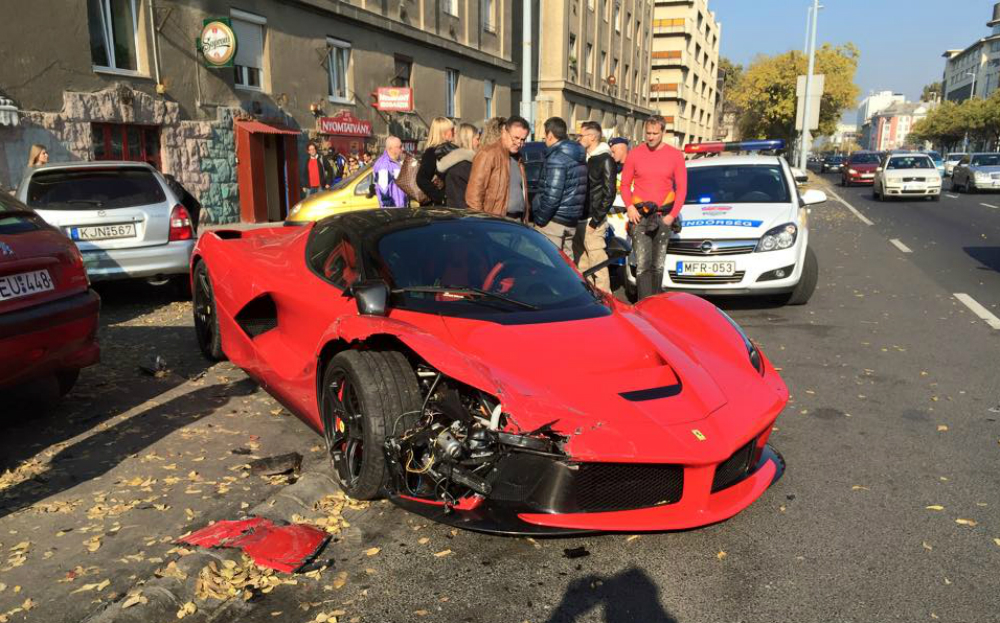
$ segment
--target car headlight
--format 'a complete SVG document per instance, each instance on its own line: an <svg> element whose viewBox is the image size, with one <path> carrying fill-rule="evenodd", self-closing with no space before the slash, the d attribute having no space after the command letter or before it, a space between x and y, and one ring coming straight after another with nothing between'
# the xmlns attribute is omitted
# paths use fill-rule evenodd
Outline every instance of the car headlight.
<svg viewBox="0 0 1000 623"><path fill-rule="evenodd" d="M853 168L849 168L848 171L849 174L855 175L859 172L857 170Z"/></svg>
<svg viewBox="0 0 1000 623"><path fill-rule="evenodd" d="M982 179L984 180L989 179L989 175L987 173L976 171L974 174L975 179L980 180L978 179Z"/></svg>
<svg viewBox="0 0 1000 623"><path fill-rule="evenodd" d="M760 239L755 250L757 252L762 252L787 249L793 246L797 237L797 225L789 223L771 229Z"/></svg>
<svg viewBox="0 0 1000 623"><path fill-rule="evenodd" d="M296 204L289 210L288 215L289 218L294 216L300 211L301 207L301 202Z"/></svg>
<svg viewBox="0 0 1000 623"><path fill-rule="evenodd" d="M759 350L746 334L740 325L733 320L728 314L721 309L717 307L717 311L725 318L736 331L742 339L747 350L749 359L751 364L757 372L763 376L764 370L763 359Z"/></svg>

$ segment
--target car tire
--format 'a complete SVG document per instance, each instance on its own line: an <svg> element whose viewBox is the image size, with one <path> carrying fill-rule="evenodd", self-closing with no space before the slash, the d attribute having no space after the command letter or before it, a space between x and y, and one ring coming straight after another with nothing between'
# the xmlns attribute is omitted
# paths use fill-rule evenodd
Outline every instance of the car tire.
<svg viewBox="0 0 1000 623"><path fill-rule="evenodd" d="M804 305L809 301L817 286L819 273L818 261L812 248L807 246L804 258L804 264L802 273L799 281L796 285L794 290L789 294L785 303L788 305Z"/></svg>
<svg viewBox="0 0 1000 623"><path fill-rule="evenodd" d="M72 389L75 385L80 375L80 369L70 369L59 371L56 375L59 391L59 396L62 397L66 396Z"/></svg>
<svg viewBox="0 0 1000 623"><path fill-rule="evenodd" d="M931 201L935 202L939 202L941 197L940 198L940 194L936 195L931 196Z"/></svg>
<svg viewBox="0 0 1000 623"><path fill-rule="evenodd" d="M882 196L879 192L877 186L873 186L873 199L876 201L883 201L883 197Z"/></svg>
<svg viewBox="0 0 1000 623"><path fill-rule="evenodd" d="M220 361L225 359L225 355L222 349L216 306L210 274L205 261L199 261L194 270L194 285L192 295L192 306L196 336L199 347L204 356L211 361Z"/></svg>
<svg viewBox="0 0 1000 623"><path fill-rule="evenodd" d="M344 492L352 498L363 500L377 499L385 493L388 475L383 447L387 435L404 431L418 420L422 402L421 393L414 370L403 354L395 351L346 350L333 357L323 372L320 406L324 435L332 468Z"/></svg>

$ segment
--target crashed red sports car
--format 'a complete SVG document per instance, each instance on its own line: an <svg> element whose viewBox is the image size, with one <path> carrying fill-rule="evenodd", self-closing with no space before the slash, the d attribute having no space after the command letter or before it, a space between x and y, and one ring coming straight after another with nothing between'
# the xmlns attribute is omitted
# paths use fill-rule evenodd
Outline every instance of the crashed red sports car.
<svg viewBox="0 0 1000 623"><path fill-rule="evenodd" d="M511 534L561 534L585 531L653 531L689 528L727 519L751 504L782 474L783 460L767 443L772 426L788 399L787 388L765 356L727 315L706 301L687 294L662 294L632 306L592 287L542 234L518 223L478 213L444 209L390 209L345 213L306 226L211 232L202 236L192 257L195 327L200 348L211 358L227 357L325 438L335 472L347 494L364 500L384 496L417 514L468 529Z"/></svg>

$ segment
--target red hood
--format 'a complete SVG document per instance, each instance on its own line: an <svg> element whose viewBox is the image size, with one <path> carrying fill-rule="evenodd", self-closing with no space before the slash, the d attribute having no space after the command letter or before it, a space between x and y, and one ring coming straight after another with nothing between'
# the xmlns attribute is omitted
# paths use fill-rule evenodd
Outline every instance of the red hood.
<svg viewBox="0 0 1000 623"><path fill-rule="evenodd" d="M702 420L728 403L726 397L707 370L636 314L614 314L605 317L558 323L507 325L453 318L442 319L454 347L470 359L484 364L500 389L505 412L511 413L518 428L524 432L555 421L553 429L572 438L567 448L573 448L574 437L591 437L584 448L577 442L577 452L589 453L599 436L602 456L632 457L657 452L646 445L653 439L661 444L669 427ZM629 399L621 395L643 390L660 390L666 397L647 400ZM585 435L601 429L601 435Z"/></svg>
<svg viewBox="0 0 1000 623"><path fill-rule="evenodd" d="M853 169L859 172L874 172L879 165L875 163L859 163L857 164L849 164L848 167L849 169Z"/></svg>

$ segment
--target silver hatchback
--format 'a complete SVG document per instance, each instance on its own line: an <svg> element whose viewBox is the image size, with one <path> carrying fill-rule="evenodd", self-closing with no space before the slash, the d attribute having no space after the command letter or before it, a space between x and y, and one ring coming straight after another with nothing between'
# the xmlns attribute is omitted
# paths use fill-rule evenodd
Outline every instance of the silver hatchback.
<svg viewBox="0 0 1000 623"><path fill-rule="evenodd" d="M158 171L147 163L103 161L51 164L28 171L18 187L17 196L47 222L59 228L76 243L83 257L91 281L142 278L155 282L163 282L172 277L187 279L189 259L195 243L195 236L190 216Z"/></svg>

